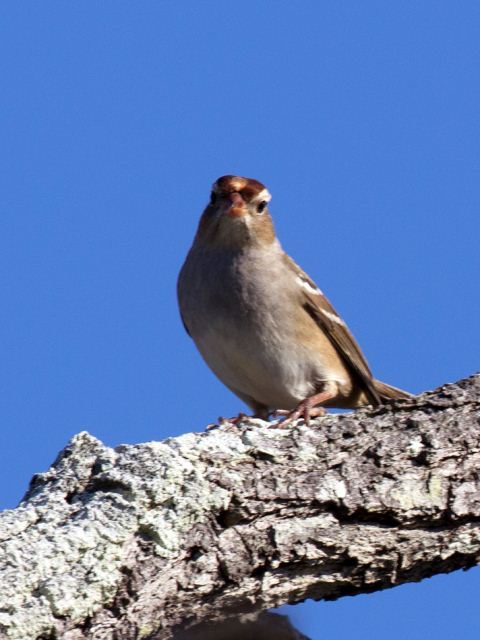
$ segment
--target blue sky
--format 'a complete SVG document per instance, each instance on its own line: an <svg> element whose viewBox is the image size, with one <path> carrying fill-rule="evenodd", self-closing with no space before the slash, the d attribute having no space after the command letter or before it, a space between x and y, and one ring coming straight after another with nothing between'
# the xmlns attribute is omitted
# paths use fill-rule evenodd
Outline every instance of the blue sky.
<svg viewBox="0 0 480 640"><path fill-rule="evenodd" d="M271 209L283 245L320 285L354 331L377 377L415 392L466 376L478 370L480 157L480 5L476 2L297 2L251 1L33 2L2 2L0 28L2 65L0 125L0 287L2 306L0 327L1 507L15 507L33 473L46 469L72 435L85 428L109 445L147 441L202 428L220 415L234 415L244 407L208 371L181 327L176 307L175 280L214 179L227 173L256 177L273 193ZM289 610L297 626L316 640L358 638L478 638L480 625L473 596L480 588L480 572L476 569L372 595L319 604L307 603Z"/></svg>

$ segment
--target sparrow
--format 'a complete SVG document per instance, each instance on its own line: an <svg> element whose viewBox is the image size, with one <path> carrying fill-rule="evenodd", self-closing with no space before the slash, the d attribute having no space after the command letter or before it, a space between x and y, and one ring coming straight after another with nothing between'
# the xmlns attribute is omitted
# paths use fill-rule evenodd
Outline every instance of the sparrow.
<svg viewBox="0 0 480 640"><path fill-rule="evenodd" d="M286 254L277 238L268 207L271 197L264 185L255 179L227 175L221 177L213 184L209 202L202 214L194 240L179 274L177 291L182 322L207 364L220 380L252 409L255 417L286 416L284 425L302 416L308 424L310 417L324 414L326 406L353 409L369 405L378 406L386 400L411 397L409 393L375 379L359 346L346 324L311 278Z"/></svg>

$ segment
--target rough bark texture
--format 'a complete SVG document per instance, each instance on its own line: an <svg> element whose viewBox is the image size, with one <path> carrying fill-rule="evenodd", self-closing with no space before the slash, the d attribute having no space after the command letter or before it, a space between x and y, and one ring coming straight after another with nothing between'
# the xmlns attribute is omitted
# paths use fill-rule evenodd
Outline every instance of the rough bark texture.
<svg viewBox="0 0 480 640"><path fill-rule="evenodd" d="M347 594L365 593L478 563L480 555L480 375L414 399L354 414L330 415L313 421L309 428L301 421L286 429L248 418L238 427L228 425L159 442L110 449L85 432L75 436L48 471L33 477L30 488L19 508L0 515L0 637L15 639L113 640L169 638L194 624L239 616L307 598L332 599Z"/></svg>

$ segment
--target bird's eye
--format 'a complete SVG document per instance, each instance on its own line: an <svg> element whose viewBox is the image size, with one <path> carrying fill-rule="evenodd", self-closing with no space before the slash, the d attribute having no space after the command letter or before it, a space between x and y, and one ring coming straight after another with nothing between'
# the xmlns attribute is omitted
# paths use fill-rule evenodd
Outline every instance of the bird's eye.
<svg viewBox="0 0 480 640"><path fill-rule="evenodd" d="M214 204L217 198L217 193L216 195L215 191L212 191L211 193L210 200L210 204Z"/></svg>
<svg viewBox="0 0 480 640"><path fill-rule="evenodd" d="M257 206L257 213L259 213L259 214L263 213L267 205L267 201L261 201Z"/></svg>

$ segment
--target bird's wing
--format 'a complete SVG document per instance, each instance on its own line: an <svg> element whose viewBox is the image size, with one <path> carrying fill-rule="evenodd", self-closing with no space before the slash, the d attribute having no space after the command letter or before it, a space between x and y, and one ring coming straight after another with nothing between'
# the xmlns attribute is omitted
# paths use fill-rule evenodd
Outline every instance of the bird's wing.
<svg viewBox="0 0 480 640"><path fill-rule="evenodd" d="M294 272L299 286L301 303L306 312L312 317L319 327L329 339L353 376L366 394L370 402L375 405L381 404L380 397L375 389L373 376L368 364L357 342L345 323L325 296L311 279L286 253L285 255L288 265Z"/></svg>

